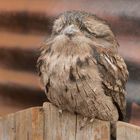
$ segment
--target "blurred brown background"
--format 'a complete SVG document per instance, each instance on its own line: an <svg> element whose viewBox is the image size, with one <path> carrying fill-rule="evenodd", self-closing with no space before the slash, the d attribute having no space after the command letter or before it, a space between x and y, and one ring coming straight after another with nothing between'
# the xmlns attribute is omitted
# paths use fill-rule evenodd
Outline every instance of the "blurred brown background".
<svg viewBox="0 0 140 140"><path fill-rule="evenodd" d="M140 0L73 0L30 0L1 0L0 3L0 116L26 108L34 106L42 105L43 102L47 100L47 99L43 91L41 90L36 70L36 62L38 55L38 49L42 41L49 36L54 18L60 13L66 10L83 10L91 12L101 17L109 22L112 28L115 33L121 47L119 49L120 52L124 57L128 67L130 74L129 81L127 85L127 89L128 93L127 98L127 121L140 126L140 58Z"/></svg>

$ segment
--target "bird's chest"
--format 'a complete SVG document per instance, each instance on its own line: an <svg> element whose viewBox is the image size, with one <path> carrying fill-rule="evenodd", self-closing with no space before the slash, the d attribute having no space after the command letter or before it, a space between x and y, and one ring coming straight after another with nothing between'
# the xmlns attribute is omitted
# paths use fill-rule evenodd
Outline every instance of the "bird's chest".
<svg viewBox="0 0 140 140"><path fill-rule="evenodd" d="M84 71L87 66L88 68L88 61L90 58L89 54L83 55L76 54L74 55L65 55L55 54L51 56L48 56L46 59L46 67L48 72L47 72L49 76L62 76L66 78L68 75L69 77L69 75L72 70L75 71L76 71L76 68L80 68L81 70L83 69Z"/></svg>
<svg viewBox="0 0 140 140"><path fill-rule="evenodd" d="M78 56L68 56L57 54L53 54L55 55L49 56L47 57L46 61L48 69L53 72L54 71L59 71L59 72L64 70L73 65L75 65L77 57Z"/></svg>
<svg viewBox="0 0 140 140"><path fill-rule="evenodd" d="M77 90L77 84L81 87L83 82L85 82L85 84L87 80L92 77L93 80L92 81L96 83L97 79L99 79L98 71L96 67L97 67L96 64L89 54L77 55L71 55L65 56L67 55L60 55L56 54L46 58L46 64L44 76L43 76L45 83L47 83L49 78L50 84L52 89L56 90L60 89L60 91L64 91L68 88L70 91ZM56 92L55 90L54 93Z"/></svg>

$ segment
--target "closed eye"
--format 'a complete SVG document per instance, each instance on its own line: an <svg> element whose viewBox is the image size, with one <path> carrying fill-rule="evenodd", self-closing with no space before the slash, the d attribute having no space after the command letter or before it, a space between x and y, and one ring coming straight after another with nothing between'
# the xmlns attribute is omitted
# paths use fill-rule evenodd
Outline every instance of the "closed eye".
<svg viewBox="0 0 140 140"><path fill-rule="evenodd" d="M58 24L58 23L54 25L53 31L53 35L57 35L62 31L65 26L65 24L61 23Z"/></svg>
<svg viewBox="0 0 140 140"><path fill-rule="evenodd" d="M82 31L87 33L88 37L92 36L97 37L97 35L93 32L92 32L87 28L85 26L81 26L81 28L80 28Z"/></svg>
<svg viewBox="0 0 140 140"><path fill-rule="evenodd" d="M93 36L97 38L104 38L108 36L109 34L101 32L103 33L99 34L98 34L94 32L89 28L86 28L85 26L85 30Z"/></svg>
<svg viewBox="0 0 140 140"><path fill-rule="evenodd" d="M61 27L61 28L53 30L52 34L55 35L59 35L60 33L63 29L63 27Z"/></svg>

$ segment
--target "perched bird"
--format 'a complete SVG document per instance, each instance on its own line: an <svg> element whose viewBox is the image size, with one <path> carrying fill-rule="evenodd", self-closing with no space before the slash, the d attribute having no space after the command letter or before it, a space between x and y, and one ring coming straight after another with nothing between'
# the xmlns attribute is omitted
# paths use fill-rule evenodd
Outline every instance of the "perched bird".
<svg viewBox="0 0 140 140"><path fill-rule="evenodd" d="M96 118L101 120L112 121L123 120L125 117L126 100L125 98L126 94L125 85L127 81L128 77L128 73L126 65L122 57L118 53L118 49L119 45L115 37L108 24L103 20L99 18L92 14L81 11L67 11L60 15L55 21L53 26L52 33L49 39L43 43L40 56L37 63L38 68L40 77L47 96L50 102L55 105L60 109L67 110L71 112L80 114L85 117L93 119Z"/></svg>

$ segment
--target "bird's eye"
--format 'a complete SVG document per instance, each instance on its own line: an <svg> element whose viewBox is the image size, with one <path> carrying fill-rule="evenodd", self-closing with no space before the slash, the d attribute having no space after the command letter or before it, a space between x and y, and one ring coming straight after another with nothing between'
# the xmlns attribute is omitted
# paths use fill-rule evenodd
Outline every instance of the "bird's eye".
<svg viewBox="0 0 140 140"><path fill-rule="evenodd" d="M88 32L92 35L97 38L105 38L109 36L109 32L106 32L110 30L106 30L106 31L101 29L101 27L98 31L98 29L94 30L92 28L88 27L86 28Z"/></svg>
<svg viewBox="0 0 140 140"><path fill-rule="evenodd" d="M53 34L59 34L64 27L65 25L64 19L62 18L60 18L56 20L53 26Z"/></svg>
<svg viewBox="0 0 140 140"><path fill-rule="evenodd" d="M86 27L86 30L92 35L96 37L97 37L97 35L90 27Z"/></svg>
<svg viewBox="0 0 140 140"><path fill-rule="evenodd" d="M92 36L96 37L97 35L93 32L90 30L88 30L90 29L85 26L81 26L81 28L80 29L84 32L86 32L86 36L91 37Z"/></svg>
<svg viewBox="0 0 140 140"><path fill-rule="evenodd" d="M64 26L60 25L62 26L54 26L53 31L53 35L58 35L62 30Z"/></svg>

